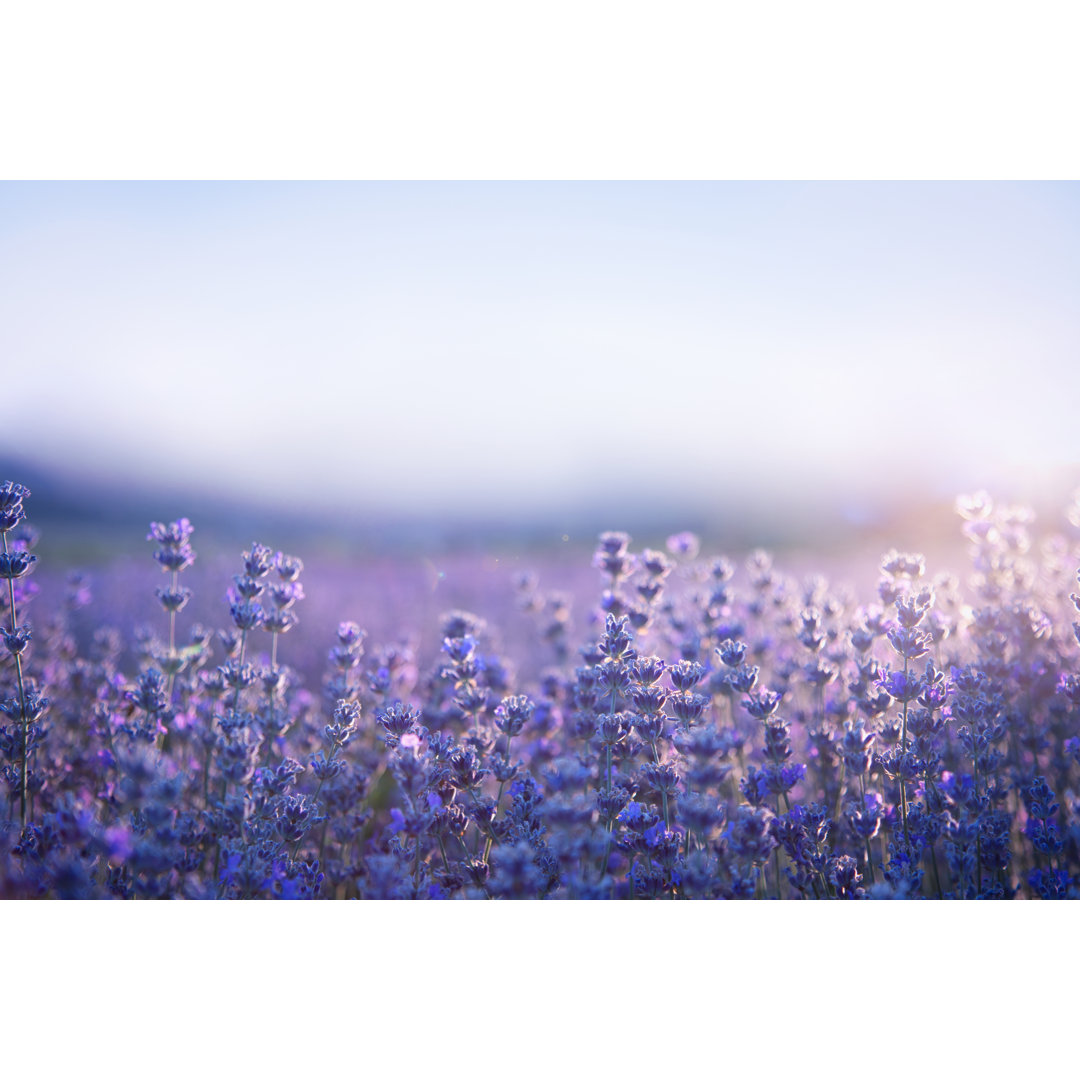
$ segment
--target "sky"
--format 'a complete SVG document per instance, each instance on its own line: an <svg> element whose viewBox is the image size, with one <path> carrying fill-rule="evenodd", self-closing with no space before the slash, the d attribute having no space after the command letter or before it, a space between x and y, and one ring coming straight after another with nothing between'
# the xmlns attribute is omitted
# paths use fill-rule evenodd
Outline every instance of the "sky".
<svg viewBox="0 0 1080 1080"><path fill-rule="evenodd" d="M701 503L719 497L767 500L823 492L853 498L905 485L939 494L979 486L1003 475L1039 476L1080 462L1077 420L1080 391L1080 186L1066 183L65 183L0 183L0 354L4 363L0 454L125 484L169 485L299 505L371 507L372 512L511 513L597 499Z"/></svg>

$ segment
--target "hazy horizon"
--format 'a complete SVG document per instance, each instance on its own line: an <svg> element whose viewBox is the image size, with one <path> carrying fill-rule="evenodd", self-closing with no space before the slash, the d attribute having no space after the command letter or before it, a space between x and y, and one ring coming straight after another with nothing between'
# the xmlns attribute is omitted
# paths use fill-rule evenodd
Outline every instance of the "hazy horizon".
<svg viewBox="0 0 1080 1080"><path fill-rule="evenodd" d="M709 494L748 503L780 498L874 503L889 491L946 496L957 490L1012 480L1042 486L1080 461L1073 432L1080 395L1080 201L1075 183L423 183L6 183L0 187L0 340L7 361L0 455L83 476L324 510L347 504L379 513L528 514L599 502L703 506Z"/></svg>

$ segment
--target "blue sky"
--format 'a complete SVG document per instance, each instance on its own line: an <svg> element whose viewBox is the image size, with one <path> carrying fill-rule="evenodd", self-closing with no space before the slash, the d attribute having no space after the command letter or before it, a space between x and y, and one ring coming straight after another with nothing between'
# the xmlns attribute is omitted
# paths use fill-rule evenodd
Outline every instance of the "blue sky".
<svg viewBox="0 0 1080 1080"><path fill-rule="evenodd" d="M1080 461L1075 432L1080 395L1080 189L1074 184L440 183L0 184L0 327L5 403L0 450L125 481L150 481L331 505L486 512L550 506L595 495L700 500L711 493L866 492L904 483L945 492L1020 473L1039 474Z"/></svg>

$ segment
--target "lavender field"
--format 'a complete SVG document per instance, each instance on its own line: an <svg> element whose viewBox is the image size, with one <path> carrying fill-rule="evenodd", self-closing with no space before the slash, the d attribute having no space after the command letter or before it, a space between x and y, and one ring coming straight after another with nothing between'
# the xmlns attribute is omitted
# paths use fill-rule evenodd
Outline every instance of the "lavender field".
<svg viewBox="0 0 1080 1080"><path fill-rule="evenodd" d="M202 556L198 521L151 522L140 556L93 569L37 563L32 493L14 479L0 487L2 601L0 894L7 898L616 899L1069 899L1080 889L1080 506L1044 525L1026 507L997 504L985 492L956 500L957 560L892 549L791 567L762 550L726 554L689 532L648 549L621 532L605 532L579 562L538 549L513 560L461 556L420 587L402 560L315 562L256 542L230 556Z"/></svg>

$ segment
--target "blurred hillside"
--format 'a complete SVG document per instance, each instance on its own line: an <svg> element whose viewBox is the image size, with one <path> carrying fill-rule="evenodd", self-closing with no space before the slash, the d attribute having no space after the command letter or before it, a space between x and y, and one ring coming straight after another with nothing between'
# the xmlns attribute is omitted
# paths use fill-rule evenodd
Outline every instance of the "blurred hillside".
<svg viewBox="0 0 1080 1080"><path fill-rule="evenodd" d="M0 462L2 477L24 483L32 490L28 518L40 532L39 554L54 565L91 565L142 552L149 521L191 518L203 551L235 551L257 539L310 557L339 558L440 555L469 552L489 555L591 551L598 533L611 528L630 532L636 546L662 546L667 535L686 529L698 533L713 550L741 552L760 546L779 552L821 553L842 560L845 554L894 547L935 550L959 544L953 494L900 492L778 495L771 498L750 492L717 492L714 500L617 493L572 500L559 507L537 506L532 512L432 513L419 504L409 514L359 505L330 509L305 504L284 491L279 501L269 502L205 495L194 483L187 489L156 490L126 482L113 483L91 472L57 470L6 455ZM991 491L998 500L1027 502L1037 511L1036 533L1067 529L1063 510L1080 477L1078 470L1063 470L1058 476L1018 477L1006 488Z"/></svg>

